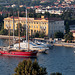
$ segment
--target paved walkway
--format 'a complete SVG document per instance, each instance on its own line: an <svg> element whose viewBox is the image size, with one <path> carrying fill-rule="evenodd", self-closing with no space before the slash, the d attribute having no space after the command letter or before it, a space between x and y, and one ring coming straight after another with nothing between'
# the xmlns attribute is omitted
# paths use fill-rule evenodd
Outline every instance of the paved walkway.
<svg viewBox="0 0 75 75"><path fill-rule="evenodd" d="M59 42L61 43L57 42L53 44L56 46L61 46L70 47L74 47L75 49L75 43L71 43Z"/></svg>

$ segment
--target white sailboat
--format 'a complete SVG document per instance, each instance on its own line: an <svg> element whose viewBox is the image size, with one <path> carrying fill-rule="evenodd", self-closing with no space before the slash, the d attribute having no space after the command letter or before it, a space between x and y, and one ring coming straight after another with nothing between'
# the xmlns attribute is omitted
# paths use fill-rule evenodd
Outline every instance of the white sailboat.
<svg viewBox="0 0 75 75"><path fill-rule="evenodd" d="M26 10L26 40L22 42L20 42L20 48L22 50L23 49L37 50L38 51L38 50L47 50L47 49L50 49L47 46L42 46L41 44L40 46L36 45L35 43L32 42L29 42L29 35L28 34L29 32L28 31L29 24L27 25L27 10ZM18 49L19 48L19 43L14 44L14 47L13 47L14 49ZM28 20L30 19L28 18ZM27 37L28 36L28 38ZM28 42L29 42L29 43Z"/></svg>

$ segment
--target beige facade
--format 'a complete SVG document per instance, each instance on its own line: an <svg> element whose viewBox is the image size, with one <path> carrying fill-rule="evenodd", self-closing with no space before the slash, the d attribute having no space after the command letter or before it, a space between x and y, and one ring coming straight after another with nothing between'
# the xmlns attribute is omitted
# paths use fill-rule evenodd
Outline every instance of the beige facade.
<svg viewBox="0 0 75 75"><path fill-rule="evenodd" d="M27 25L29 25L29 29L30 35L31 35L37 32L41 32L44 31L47 36L48 34L48 20L45 20L43 16L39 19L29 18L27 18ZM14 20L14 29L16 30L18 26L18 23L21 23L22 26L26 26L26 18L24 17L19 17L19 20L18 17L15 17ZM8 29L8 28L10 24L10 28L12 31L13 27L13 17L8 17L4 19L4 29Z"/></svg>
<svg viewBox="0 0 75 75"><path fill-rule="evenodd" d="M64 33L64 27L65 29L64 25L64 21L57 18L53 18L49 19L48 18L44 18L44 16L41 16L41 18L36 18L38 19L32 18L27 18L27 25L29 25L29 31L30 35L32 35L36 33L37 32L41 33L39 32L45 32L45 35L48 35L50 38L53 34L54 36L54 33L60 31ZM4 19L4 29L8 29L8 28L10 24L10 28L12 31L13 27L13 20L14 21L14 25L15 31L17 29L18 25L18 23L21 23L22 26L26 26L26 18L24 17L19 17L19 20L18 17L14 17L14 20L13 19L13 17L8 17Z"/></svg>

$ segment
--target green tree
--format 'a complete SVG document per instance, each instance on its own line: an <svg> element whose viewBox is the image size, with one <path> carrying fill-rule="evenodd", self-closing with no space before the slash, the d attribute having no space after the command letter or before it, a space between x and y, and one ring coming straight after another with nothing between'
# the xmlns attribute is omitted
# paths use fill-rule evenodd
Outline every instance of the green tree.
<svg viewBox="0 0 75 75"><path fill-rule="evenodd" d="M70 30L68 21L66 21L65 30L67 34Z"/></svg>
<svg viewBox="0 0 75 75"><path fill-rule="evenodd" d="M63 33L59 31L60 32L55 32L54 37L57 38L63 38L64 34Z"/></svg>
<svg viewBox="0 0 75 75"><path fill-rule="evenodd" d="M19 30L18 25L20 25L20 36L24 36L26 33L26 26L24 24L23 27L21 23L20 23L18 24L17 25L17 30L15 30L15 36L19 36L18 35Z"/></svg>
<svg viewBox="0 0 75 75"><path fill-rule="evenodd" d="M37 61L35 60L33 63L29 58L28 60L24 60L18 64L18 65L15 69L15 74L13 75L46 75L47 74L46 69L47 68L40 67Z"/></svg>
<svg viewBox="0 0 75 75"><path fill-rule="evenodd" d="M71 32L70 31L67 35L66 33L64 37L66 41L70 41L71 42L72 41L74 37L73 38L73 33Z"/></svg>
<svg viewBox="0 0 75 75"><path fill-rule="evenodd" d="M36 32L35 34L36 35L34 36L38 38L40 34L38 33L40 32Z"/></svg>
<svg viewBox="0 0 75 75"><path fill-rule="evenodd" d="M8 35L8 30L4 29L3 28L0 32L0 35Z"/></svg>
<svg viewBox="0 0 75 75"><path fill-rule="evenodd" d="M40 32L39 38L44 38L46 36L44 31Z"/></svg>

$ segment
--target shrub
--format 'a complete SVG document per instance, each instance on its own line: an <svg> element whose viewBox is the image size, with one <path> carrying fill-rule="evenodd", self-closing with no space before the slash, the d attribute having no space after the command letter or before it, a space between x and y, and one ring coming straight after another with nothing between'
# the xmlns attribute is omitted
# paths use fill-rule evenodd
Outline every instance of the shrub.
<svg viewBox="0 0 75 75"><path fill-rule="evenodd" d="M18 65L15 69L15 74L13 75L46 75L47 74L46 70L47 69L39 66L37 61L35 60L33 63L29 58L28 60L24 60L18 64Z"/></svg>

